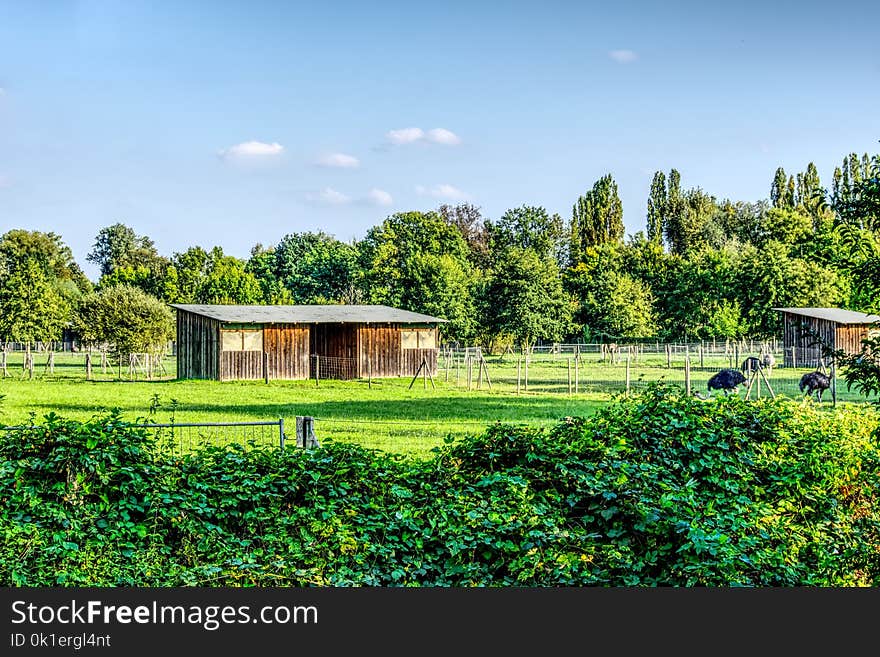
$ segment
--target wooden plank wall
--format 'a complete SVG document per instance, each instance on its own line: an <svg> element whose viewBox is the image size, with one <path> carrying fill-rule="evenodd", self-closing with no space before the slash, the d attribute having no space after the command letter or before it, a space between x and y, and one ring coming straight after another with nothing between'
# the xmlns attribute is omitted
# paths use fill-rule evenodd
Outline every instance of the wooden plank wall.
<svg viewBox="0 0 880 657"><path fill-rule="evenodd" d="M219 365L220 357L219 332L220 322L216 320L182 310L176 308L177 320L177 377L181 379L219 379Z"/></svg>
<svg viewBox="0 0 880 657"><path fill-rule="evenodd" d="M837 348L842 349L849 354L856 354L860 352L862 345L861 341L867 337L869 331L872 327L868 325L837 325Z"/></svg>
<svg viewBox="0 0 880 657"><path fill-rule="evenodd" d="M401 366L401 351L400 328L395 325L360 325L358 332L358 342L359 346L358 365L361 377L365 378L369 376L376 378L400 376Z"/></svg>
<svg viewBox="0 0 880 657"><path fill-rule="evenodd" d="M389 324L387 325L362 325L358 332L359 351L358 364L360 371L360 377L365 378L370 375L375 378L403 376L413 376L418 370L423 358L427 359L430 374L436 374L438 349L401 349L401 330L410 330L409 325ZM368 370L371 362L372 371Z"/></svg>
<svg viewBox="0 0 880 657"><path fill-rule="evenodd" d="M401 376L414 376L422 362L423 357L427 360L428 368L428 373L433 376L437 371L437 360L438 350L434 349L407 349L402 351L402 355Z"/></svg>
<svg viewBox="0 0 880 657"><path fill-rule="evenodd" d="M268 355L269 379L304 379L309 377L310 373L309 357L310 353L310 327L306 325L299 325L288 324L282 325L267 326L264 330L264 349Z"/></svg>
<svg viewBox="0 0 880 657"><path fill-rule="evenodd" d="M263 353L258 351L229 351L220 353L220 381L235 380L256 380L263 379Z"/></svg>

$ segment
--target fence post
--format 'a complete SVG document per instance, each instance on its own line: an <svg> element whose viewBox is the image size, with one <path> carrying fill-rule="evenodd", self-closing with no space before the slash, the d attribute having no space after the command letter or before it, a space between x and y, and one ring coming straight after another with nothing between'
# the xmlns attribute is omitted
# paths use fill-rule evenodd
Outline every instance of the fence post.
<svg viewBox="0 0 880 657"><path fill-rule="evenodd" d="M54 351L50 351L48 355L47 364L47 369L50 374L54 374Z"/></svg>
<svg viewBox="0 0 880 657"><path fill-rule="evenodd" d="M575 359L575 386L574 390L576 395L579 394L579 352L578 355Z"/></svg>
<svg viewBox="0 0 880 657"><path fill-rule="evenodd" d="M320 386L319 385L320 371L320 357L317 353L315 356L316 363L315 361L315 375L316 387Z"/></svg>
<svg viewBox="0 0 880 657"><path fill-rule="evenodd" d="M269 379L268 356L268 352L264 351L262 355L262 365L264 378L264 382L267 384L269 383Z"/></svg>
<svg viewBox="0 0 880 657"><path fill-rule="evenodd" d="M628 351L626 361L625 377L626 387L626 393L628 397L630 390L631 377L630 368L630 354Z"/></svg>
<svg viewBox="0 0 880 657"><path fill-rule="evenodd" d="M667 364L666 365L667 369L671 369L671 349L669 344L665 345L666 356L666 360Z"/></svg>
<svg viewBox="0 0 880 657"><path fill-rule="evenodd" d="M279 419L279 447L283 450L285 446L284 420L282 416Z"/></svg>
<svg viewBox="0 0 880 657"><path fill-rule="evenodd" d="M701 344L699 348L699 353L700 369L704 368L704 350L701 341Z"/></svg>
<svg viewBox="0 0 880 657"><path fill-rule="evenodd" d="M314 429L314 418L311 416L296 416L296 441L297 447L305 448L318 447L319 443L316 437Z"/></svg>
<svg viewBox="0 0 880 657"><path fill-rule="evenodd" d="M571 395L572 393L572 367L571 358L567 359L568 381L568 394Z"/></svg>
<svg viewBox="0 0 880 657"><path fill-rule="evenodd" d="M836 386L836 358L832 358L831 365L831 382L832 402L832 406L836 406L837 399Z"/></svg>
<svg viewBox="0 0 880 657"><path fill-rule="evenodd" d="M797 362L796 347L792 346L791 348L792 354L792 367L795 368L797 367Z"/></svg>
<svg viewBox="0 0 880 657"><path fill-rule="evenodd" d="M526 351L524 362L524 390L528 392L528 373L529 355Z"/></svg>
<svg viewBox="0 0 880 657"><path fill-rule="evenodd" d="M690 395L691 393L691 385L690 366L689 359L686 359L685 364L685 389L687 394Z"/></svg>
<svg viewBox="0 0 880 657"><path fill-rule="evenodd" d="M517 361L517 372L516 389L516 393L520 395L521 372L522 359L520 356Z"/></svg>

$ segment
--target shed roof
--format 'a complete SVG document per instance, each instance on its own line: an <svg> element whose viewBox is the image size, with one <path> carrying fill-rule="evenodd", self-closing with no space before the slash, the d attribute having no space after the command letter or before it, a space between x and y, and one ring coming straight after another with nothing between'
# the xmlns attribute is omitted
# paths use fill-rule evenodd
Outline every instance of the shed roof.
<svg viewBox="0 0 880 657"><path fill-rule="evenodd" d="M880 322L880 316L854 311L836 308L773 308L773 310L793 314L825 320L845 325L864 324L871 324L876 322Z"/></svg>
<svg viewBox="0 0 880 657"><path fill-rule="evenodd" d="M196 304L169 304L171 307L224 322L265 324L284 323L444 323L449 320L382 305L218 305Z"/></svg>

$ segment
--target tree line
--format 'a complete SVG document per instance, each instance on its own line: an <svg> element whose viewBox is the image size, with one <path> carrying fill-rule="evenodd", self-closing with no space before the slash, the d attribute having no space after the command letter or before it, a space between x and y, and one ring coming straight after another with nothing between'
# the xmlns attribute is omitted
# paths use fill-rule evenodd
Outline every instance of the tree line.
<svg viewBox="0 0 880 657"><path fill-rule="evenodd" d="M154 343L172 336L169 303L300 304L343 303L384 304L447 318L444 339L468 344L526 346L542 341L681 340L776 336L781 325L773 306L837 306L875 312L877 292L863 272L880 255L880 234L869 202L871 185L876 185L880 158L850 153L835 170L830 190L824 187L812 162L801 172L776 171L767 198L754 202L720 200L698 187L687 187L677 169L655 172L645 208L645 229L626 236L617 184L610 174L600 178L573 203L571 214L565 218L540 206L522 205L489 219L474 204L441 205L433 211L396 212L368 230L364 238L345 243L324 232L292 232L271 245L255 244L246 259L225 254L221 247L195 245L166 257L158 252L153 241L121 222L100 229L86 260L99 267L99 280L89 281L59 234L13 229L0 237L0 339L25 342L58 340L67 327L86 342L124 343L130 351L142 350L145 334Z"/></svg>

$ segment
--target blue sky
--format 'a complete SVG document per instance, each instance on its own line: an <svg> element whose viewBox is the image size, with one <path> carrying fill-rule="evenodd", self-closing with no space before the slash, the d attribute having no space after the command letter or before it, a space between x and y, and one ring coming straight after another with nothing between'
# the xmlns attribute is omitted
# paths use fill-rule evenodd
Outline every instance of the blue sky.
<svg viewBox="0 0 880 657"><path fill-rule="evenodd" d="M471 202L492 220L519 204L540 205L567 218L575 199L607 172L618 182L628 234L644 229L646 197L654 170L679 169L684 187L700 187L719 198L752 201L767 197L776 166L794 174L814 161L825 185L847 152L880 152L880 4L872 2L827 3L587 2L272 2L0 1L0 233L12 228L58 232L92 279L98 272L85 258L100 228L119 221L152 238L164 256L196 244L246 258L254 243L274 244L287 233L319 229L345 240L358 238L392 212L435 209L440 203Z"/></svg>

